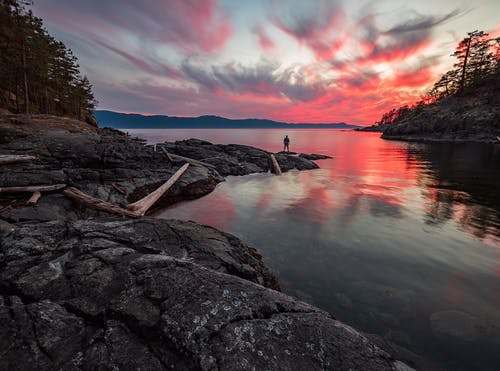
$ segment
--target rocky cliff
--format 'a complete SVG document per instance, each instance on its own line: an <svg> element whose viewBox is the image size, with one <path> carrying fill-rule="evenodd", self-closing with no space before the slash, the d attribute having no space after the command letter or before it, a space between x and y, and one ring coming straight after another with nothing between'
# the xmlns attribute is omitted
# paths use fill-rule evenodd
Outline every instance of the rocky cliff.
<svg viewBox="0 0 500 371"><path fill-rule="evenodd" d="M479 87L475 92L460 96L451 96L440 100L434 103L414 109L409 113L398 119L384 128L382 138L389 139L424 141L465 141L498 142L497 138L500 134L500 84Z"/></svg>

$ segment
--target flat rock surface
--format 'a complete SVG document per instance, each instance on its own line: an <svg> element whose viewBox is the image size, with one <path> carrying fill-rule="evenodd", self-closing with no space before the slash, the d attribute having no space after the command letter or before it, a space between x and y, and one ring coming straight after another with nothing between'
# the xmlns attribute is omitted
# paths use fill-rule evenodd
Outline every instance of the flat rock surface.
<svg viewBox="0 0 500 371"><path fill-rule="evenodd" d="M316 160L327 159L331 159L332 157L326 155L316 154L306 154L303 153L299 154L299 157L304 158L308 160Z"/></svg>
<svg viewBox="0 0 500 371"><path fill-rule="evenodd" d="M4 232L0 242L0 370L92 370L167 370L234 370L257 369L282 370L405 370L407 366L396 361L357 331L337 321L327 313L273 290L277 285L275 278L263 265L259 254L232 236L197 223L148 219L134 220L108 218L67 222L59 221L18 224L14 231Z"/></svg>
<svg viewBox="0 0 500 371"><path fill-rule="evenodd" d="M231 175L245 175L253 173L270 171L273 167L270 158L271 153L257 148L238 144L220 145L197 139L191 139L170 143L165 143L161 144L168 152L179 155L195 159L214 166L220 174L224 176ZM309 170L319 168L318 165L306 158L295 156L290 153L281 152L276 154L276 158L280 166L281 170L285 172L293 169L304 170Z"/></svg>

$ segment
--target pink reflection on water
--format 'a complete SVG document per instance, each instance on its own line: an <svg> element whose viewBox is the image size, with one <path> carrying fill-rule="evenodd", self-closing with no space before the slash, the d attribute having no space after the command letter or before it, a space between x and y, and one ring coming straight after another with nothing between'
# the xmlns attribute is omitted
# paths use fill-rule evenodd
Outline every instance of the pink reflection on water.
<svg viewBox="0 0 500 371"><path fill-rule="evenodd" d="M468 192L448 188L445 183L443 189L436 169L424 152L409 151L419 147L406 143L380 140L379 134L325 129L285 129L223 129L161 130L147 129L142 130L131 130L131 134L138 133L151 142L175 141L195 137L221 144L237 143L259 147L271 151L281 151L283 135L290 135L292 151L307 153L318 153L330 155L334 159L317 161L322 169L285 175L282 179L267 179L265 185L254 185L245 197L253 200L252 206L259 212L276 212L290 209L297 214L324 223L334 220L343 225L349 225L357 212L368 212L372 215L400 216L403 209L428 224L439 225L451 220L462 230L479 238L491 246L499 246L498 217L493 210L479 204L472 204ZM200 201L199 206L205 208L195 216L202 221L222 228L231 224L238 214L234 211L242 200L230 193L208 195L221 214L215 218L208 215L212 208Z"/></svg>

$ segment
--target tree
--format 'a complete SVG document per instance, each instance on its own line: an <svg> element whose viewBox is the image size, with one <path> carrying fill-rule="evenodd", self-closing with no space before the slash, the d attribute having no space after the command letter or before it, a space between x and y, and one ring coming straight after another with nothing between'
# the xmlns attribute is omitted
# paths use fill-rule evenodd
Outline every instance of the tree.
<svg viewBox="0 0 500 371"><path fill-rule="evenodd" d="M375 124L390 124L402 119L415 112L417 112L427 105L435 102L447 97L454 95L472 92L484 85L497 86L500 82L500 37L490 39L488 33L478 30L467 33L468 37L464 38L457 46L455 52L451 55L457 57L457 62L454 64L452 69L443 74L426 95L421 97L420 101L410 107L404 106L398 109L393 109L383 114L381 120Z"/></svg>
<svg viewBox="0 0 500 371"><path fill-rule="evenodd" d="M77 59L65 45L51 37L43 27L43 21L25 8L31 2L14 0L0 0L0 91L1 95L15 96L15 109L8 98L0 104L17 111L70 115L79 118L83 118L87 112L95 107L96 102L93 96L91 85L87 78L80 75Z"/></svg>
<svg viewBox="0 0 500 371"><path fill-rule="evenodd" d="M497 59L492 51L492 40L488 39L488 33L476 30L468 33L468 37L464 38L457 47L453 55L459 60L454 67L461 69L458 94L462 94L467 87L475 87L490 76Z"/></svg>

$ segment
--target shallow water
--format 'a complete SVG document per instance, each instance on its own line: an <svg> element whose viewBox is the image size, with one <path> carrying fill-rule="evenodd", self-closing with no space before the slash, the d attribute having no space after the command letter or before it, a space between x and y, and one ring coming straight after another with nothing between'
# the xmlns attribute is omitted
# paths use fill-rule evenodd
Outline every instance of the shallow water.
<svg viewBox="0 0 500 371"><path fill-rule="evenodd" d="M377 333L434 361L451 370L500 370L500 154L500 145L464 144L421 144L381 140L378 133L361 133L348 131L299 129L291 130L211 130L130 130L131 134L145 138L151 143L195 137L217 143L235 143L251 145L279 152L284 133L291 137L291 151L328 154L334 159L317 161L322 169L302 172L292 171L279 177L268 174L258 174L242 177L230 177L211 194L198 200L182 203L163 211L158 217L195 220L237 235L245 242L260 249L267 263L280 278L284 291L331 312L339 319L367 332Z"/></svg>

